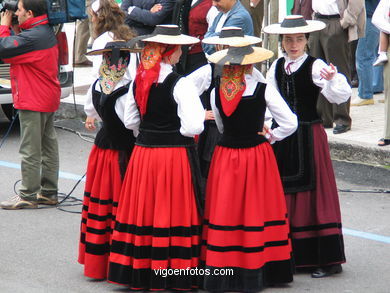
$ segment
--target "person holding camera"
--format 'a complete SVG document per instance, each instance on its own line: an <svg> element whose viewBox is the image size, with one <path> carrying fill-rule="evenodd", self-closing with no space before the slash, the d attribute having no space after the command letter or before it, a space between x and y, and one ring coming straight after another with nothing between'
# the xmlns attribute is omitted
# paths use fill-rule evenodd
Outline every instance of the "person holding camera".
<svg viewBox="0 0 390 293"><path fill-rule="evenodd" d="M54 113L59 107L61 89L58 79L58 50L56 37L48 22L46 0L18 0L16 14L21 32L11 36L10 26L12 22L13 12L8 9L1 13L0 34L0 58L11 65L10 71L12 91L14 106L19 112L21 139L20 147L22 180L18 195L12 197L8 200L0 203L1 208L10 210L30 208L37 208L37 204L46 204L53 205L57 204L59 162L57 136L54 127Z"/></svg>

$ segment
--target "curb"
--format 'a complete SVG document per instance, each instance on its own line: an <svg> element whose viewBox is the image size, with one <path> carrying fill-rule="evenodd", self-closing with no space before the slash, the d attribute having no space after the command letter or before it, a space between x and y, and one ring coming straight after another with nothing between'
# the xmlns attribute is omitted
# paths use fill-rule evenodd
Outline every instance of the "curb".
<svg viewBox="0 0 390 293"><path fill-rule="evenodd" d="M329 144L331 156L332 159L349 161L350 162L360 162L365 164L386 166L390 166L390 148L379 149L375 147L372 147L355 144L343 142L329 141Z"/></svg>

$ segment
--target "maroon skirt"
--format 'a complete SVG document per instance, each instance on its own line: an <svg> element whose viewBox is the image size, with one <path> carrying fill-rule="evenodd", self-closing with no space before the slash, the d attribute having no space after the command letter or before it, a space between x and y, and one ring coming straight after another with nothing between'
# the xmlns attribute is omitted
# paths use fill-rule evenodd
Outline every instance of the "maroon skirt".
<svg viewBox="0 0 390 293"><path fill-rule="evenodd" d="M118 151L106 149L101 149L94 145L89 156L82 213L81 232L79 246L79 251L78 262L84 265L84 272L85 276L96 279L103 279L107 278L108 259L110 248L112 231L116 213L117 205L122 183L118 158Z"/></svg>
<svg viewBox="0 0 390 293"><path fill-rule="evenodd" d="M329 151L329 147L325 130L321 124L315 124L312 126L313 136L313 151L316 183L314 190L300 192L293 194L286 194L286 199L291 231L293 248L294 259L296 267L314 267L345 263L344 245L342 232L340 207L336 183Z"/></svg>
<svg viewBox="0 0 390 293"><path fill-rule="evenodd" d="M119 202L109 261L109 281L115 283L126 285L133 289L140 290L162 290L167 289L190 290L198 285L196 276L190 274L190 269L195 269L199 262L201 234L201 221L195 198L191 171L186 148L182 147L142 147L136 145L133 151L123 184ZM165 277L161 274L163 269L183 269L180 275L171 274Z"/></svg>
<svg viewBox="0 0 390 293"><path fill-rule="evenodd" d="M216 146L210 169L206 194L205 222L203 230L202 261L210 274L205 276L203 284L205 289L209 291L258 291L269 284L292 282L291 247L289 236L289 227L285 199L276 161L271 146L267 142L254 147L241 149ZM232 274L228 275L221 275L220 269L233 269Z"/></svg>

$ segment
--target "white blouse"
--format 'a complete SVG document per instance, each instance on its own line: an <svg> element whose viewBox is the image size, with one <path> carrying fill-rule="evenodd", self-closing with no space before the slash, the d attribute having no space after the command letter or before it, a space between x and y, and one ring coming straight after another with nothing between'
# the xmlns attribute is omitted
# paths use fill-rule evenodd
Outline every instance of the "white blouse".
<svg viewBox="0 0 390 293"><path fill-rule="evenodd" d="M130 62L125 74L121 80L117 84L114 89L115 90L127 84L133 80L135 76L137 68L137 59L138 57L136 53L130 53ZM93 82L87 92L84 106L84 110L87 116L97 119L99 121L101 120L93 104L92 99L92 92ZM93 42L92 50L95 50L104 48L107 42L113 41L112 35L110 32L106 32L95 39L94 44ZM99 78L99 72L100 66L102 62L102 54L93 56L93 62L92 75L94 79L94 82ZM117 100L115 106L116 113L123 122L124 103L121 99L125 100L126 94ZM100 92L101 90L99 82L96 82L95 89Z"/></svg>
<svg viewBox="0 0 390 293"><path fill-rule="evenodd" d="M265 92L265 98L267 109L279 125L280 126L270 131L270 137L266 136L269 140L271 144L281 140L295 132L297 128L298 124L296 115L292 112L277 90L271 85L267 84ZM257 86L258 82L267 83L264 77L255 67L252 74L245 74L246 88L243 94L243 97L253 95ZM223 123L219 111L215 104L215 89L213 89L210 96L212 108L217 126L220 132L223 133Z"/></svg>
<svg viewBox="0 0 390 293"><path fill-rule="evenodd" d="M390 19L389 15L390 11L390 1L388 0L381 0L376 8L372 17L372 22L378 29L387 34L390 34Z"/></svg>
<svg viewBox="0 0 390 293"><path fill-rule="evenodd" d="M322 88L321 92L330 103L340 104L347 101L351 97L352 91L350 86L347 81L346 77L342 74L338 73L329 81L325 79L320 76L320 71L328 65L321 59L316 59L313 64L312 69L312 79L315 85ZM298 58L293 60L286 56L280 58L285 58L285 71L290 62L292 62L289 69L291 73L292 73L299 69L306 59L307 59L308 55L306 53ZM267 73L267 79L268 83L272 84L277 90L278 88L277 83L275 77L275 71L277 60L275 60Z"/></svg>
<svg viewBox="0 0 390 293"><path fill-rule="evenodd" d="M192 137L195 135L200 134L203 130L205 115L205 111L200 100L197 89L190 79L186 77L182 77L177 82L173 90L173 96L177 104L178 104L177 113L181 123L180 132L183 136ZM128 128L138 133L140 122L140 116L133 92L133 81L128 92L127 97L124 116L124 125ZM172 66L168 64L161 62L161 66L158 81L161 84L172 71Z"/></svg>
<svg viewBox="0 0 390 293"><path fill-rule="evenodd" d="M312 8L314 12L319 13L325 15L332 15L339 14L340 12L337 4L337 0L325 0L327 1L319 0L312 0Z"/></svg>

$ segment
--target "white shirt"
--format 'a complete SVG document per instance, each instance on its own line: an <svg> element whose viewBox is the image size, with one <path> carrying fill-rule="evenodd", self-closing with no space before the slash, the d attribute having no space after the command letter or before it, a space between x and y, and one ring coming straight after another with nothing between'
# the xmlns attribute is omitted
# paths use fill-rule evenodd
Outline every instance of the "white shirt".
<svg viewBox="0 0 390 293"><path fill-rule="evenodd" d="M221 32L223 26L227 18L230 11L226 13L223 13L215 29L215 31L216 33Z"/></svg>
<svg viewBox="0 0 390 293"><path fill-rule="evenodd" d="M324 15L333 15L338 14L340 13L338 8L337 1L338 0L312 0L312 8L314 12Z"/></svg>
<svg viewBox="0 0 390 293"><path fill-rule="evenodd" d="M372 22L378 29L387 34L390 34L390 20L389 16L390 10L390 1L388 0L381 0L376 8L372 17Z"/></svg>
<svg viewBox="0 0 390 293"><path fill-rule="evenodd" d="M197 90L198 96L199 96L210 87L212 79L212 69L210 64L207 64L203 66L194 71L188 75L187 74L187 79L191 80L195 86Z"/></svg>
<svg viewBox="0 0 390 293"><path fill-rule="evenodd" d="M328 81L320 76L320 70L328 66L322 59L316 59L313 64L312 69L312 79L314 84L322 88L321 92L329 102L334 103L340 104L347 101L350 96L351 98L352 90L350 86L347 81L346 77L342 73L337 73L332 80ZM305 54L298 58L293 60L286 56L281 58L285 58L285 69L290 62L295 62L290 65L290 69L291 73L292 73L299 69L308 56L305 52ZM278 88L277 83L275 77L275 69L277 60L275 60L267 73L267 79L268 83L272 84L276 88Z"/></svg>
<svg viewBox="0 0 390 293"><path fill-rule="evenodd" d="M275 119L279 126L271 131L270 144L281 140L295 132L298 124L296 115L292 112L277 90L271 85L267 84L265 92L265 99L267 108ZM258 70L254 69L252 74L245 74L246 88L243 94L243 97L253 95L258 83L258 82L267 83L265 79ZM223 133L223 123L219 111L215 104L215 89L213 89L210 96L211 104L217 126L220 132Z"/></svg>
<svg viewBox="0 0 390 293"><path fill-rule="evenodd" d="M183 136L192 137L202 132L204 126L205 112L199 97L198 92L191 80L186 77L182 77L177 82L173 90L173 96L177 104L178 104L177 113L181 123L180 132ZM132 129L135 133L138 132L140 121L140 116L133 92L133 81L128 92L124 116L124 124L128 129ZM162 83L165 79L172 71L172 66L161 62L161 66L158 81L158 83Z"/></svg>
<svg viewBox="0 0 390 293"><path fill-rule="evenodd" d="M215 6L211 6L206 16L206 20L208 24L208 29L211 26L215 18L218 14L219 12ZM192 0L191 4L191 8L200 1L198 0Z"/></svg>

